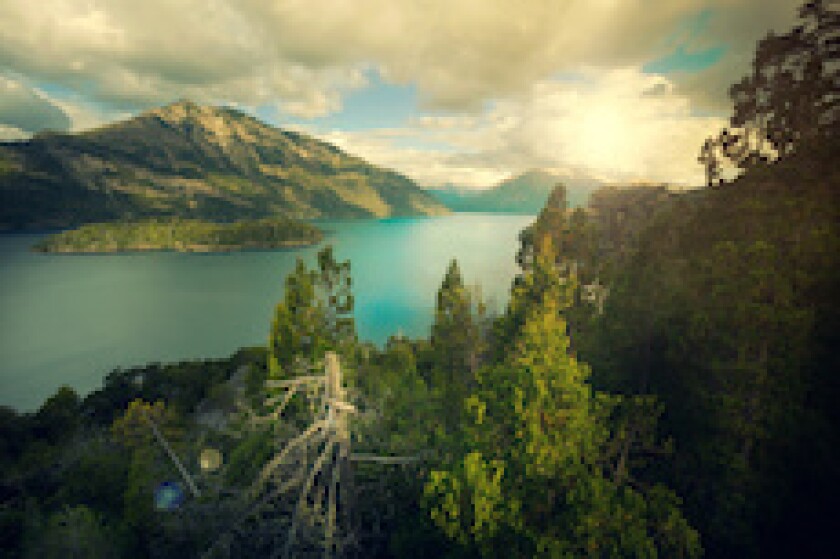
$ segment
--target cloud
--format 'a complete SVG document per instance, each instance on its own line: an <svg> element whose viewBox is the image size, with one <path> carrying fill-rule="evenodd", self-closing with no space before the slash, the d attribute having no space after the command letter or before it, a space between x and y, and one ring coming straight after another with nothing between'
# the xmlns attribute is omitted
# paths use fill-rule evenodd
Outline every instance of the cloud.
<svg viewBox="0 0 840 559"><path fill-rule="evenodd" d="M439 185L449 182L473 188L486 187L511 174L535 167L555 168L617 182L650 180L697 186L703 181L702 168L695 162L699 147L705 137L724 125L723 117L696 116L688 98L675 92L674 84L664 77L647 75L633 67L608 71L589 69L573 80L538 81L527 92L496 104L477 115L446 116L434 115L417 118L407 127L354 132L330 131L320 137L378 164L396 168L425 185Z"/></svg>
<svg viewBox="0 0 840 559"><path fill-rule="evenodd" d="M7 139L16 139L21 136L25 136L40 130L49 129L56 131L65 131L70 128L71 120L63 110L54 103L45 95L33 89L20 81L0 75L0 128L5 129L0 134Z"/></svg>
<svg viewBox="0 0 840 559"><path fill-rule="evenodd" d="M383 83L409 87L420 106L411 108L415 118L385 130L319 129L315 119L308 129L378 164L396 168L425 184L452 182L478 188L530 167L561 167L616 180L660 180L696 184L703 180L695 154L704 137L722 126L729 111L727 88L748 71L756 43L771 28L781 31L791 28L800 0L672 0L656 3L645 0L321 0L5 0L0 3L0 75L13 76L26 93L12 93L0 83L0 124L3 135L27 134L44 127L78 129L181 98L261 110L282 118L312 119L342 111L348 93Z"/></svg>
<svg viewBox="0 0 840 559"><path fill-rule="evenodd" d="M729 87L749 73L757 42L768 34L771 30L780 33L790 30L795 23L799 8L804 0L775 0L770 2L749 0L717 0L707 3L708 8L701 13L704 23L698 31L685 38L685 49L695 53L723 46L727 49L718 62L700 71L672 75L677 89L691 100L696 109L729 113L731 105L728 95Z"/></svg>
<svg viewBox="0 0 840 559"><path fill-rule="evenodd" d="M185 97L208 103L236 102L253 105L283 101L291 112L311 116L340 108L340 92L364 85L354 65L332 66L300 64L284 55L272 37L283 30L266 27L255 12L242 11L239 3L226 0L149 0L142 2L121 0L105 3L86 0L9 0L0 4L0 66L39 82L55 84L116 110L139 109Z"/></svg>
<svg viewBox="0 0 840 559"><path fill-rule="evenodd" d="M387 82L415 85L427 109L480 110L485 102L526 92L533 83L586 66L609 68L642 65L683 47L687 53L725 46L726 54L707 70L672 77L685 94L719 109L725 100L725 87L745 72L756 40L770 27L789 28L798 0L705 0L675 0L653 3L642 0L478 0L221 0L108 0L6 0L0 4L0 67L28 77L31 81L56 84L121 110L141 108L188 96L202 102L234 102L251 105L279 102L287 112L309 117L340 110L342 95L365 84L359 77L367 68L375 68ZM689 25L703 15L702 32Z"/></svg>

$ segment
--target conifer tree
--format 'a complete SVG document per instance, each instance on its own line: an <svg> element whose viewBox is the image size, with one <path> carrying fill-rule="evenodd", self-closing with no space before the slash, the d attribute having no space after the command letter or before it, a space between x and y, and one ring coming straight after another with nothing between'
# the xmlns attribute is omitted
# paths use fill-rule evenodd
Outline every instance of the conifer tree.
<svg viewBox="0 0 840 559"><path fill-rule="evenodd" d="M624 429L611 429L609 418L622 402L620 397L594 393L588 383L589 367L572 357L562 311L570 305L575 286L574 275L564 278L556 273L551 251L539 251L534 266L514 293L512 306L538 296L538 303L523 305L523 319L504 362L479 372L478 389L465 402L471 418L465 428L463 447L457 457L432 472L424 492L434 521L451 539L488 557L656 556L693 557L700 553L699 537L680 514L678 497L659 484L642 491L632 481L623 458L612 449L629 444Z"/></svg>
<svg viewBox="0 0 840 559"><path fill-rule="evenodd" d="M351 288L350 261L336 262L331 245L318 253L318 271L309 270L302 260L298 258L294 272L286 278L284 299L276 307L269 340L269 371L271 376L276 377L290 374L297 364L307 363L312 364L320 361L327 350L350 350L349 346L356 341L355 323L353 317L354 301Z"/></svg>
<svg viewBox="0 0 840 559"><path fill-rule="evenodd" d="M288 375L298 358L315 359L326 349L326 314L324 308L316 298L316 274L308 269L299 257L294 272L287 277L284 299L276 307L271 329L270 339L269 374L273 377L283 374Z"/></svg>
<svg viewBox="0 0 840 559"><path fill-rule="evenodd" d="M465 286L456 260L452 260L437 295L435 318L431 333L431 350L433 362L432 385L441 395L447 430L452 431L458 427L463 399L473 384L473 374L477 363L478 341L477 328L473 320L470 296Z"/></svg>

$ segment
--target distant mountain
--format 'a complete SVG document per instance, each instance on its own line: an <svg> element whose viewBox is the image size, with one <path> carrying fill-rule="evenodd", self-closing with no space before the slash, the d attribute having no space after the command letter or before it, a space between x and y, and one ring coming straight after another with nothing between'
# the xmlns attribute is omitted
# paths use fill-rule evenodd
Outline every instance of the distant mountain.
<svg viewBox="0 0 840 559"><path fill-rule="evenodd" d="M186 100L120 122L79 134L41 134L24 142L0 143L0 230L73 226L84 223L163 216L221 220L275 216L303 218L334 217L382 217L396 215L430 215L447 213L447 209L405 176L372 165L333 146L300 133L272 127L233 109L199 106Z"/></svg>
<svg viewBox="0 0 840 559"><path fill-rule="evenodd" d="M545 170L532 170L503 181L496 186L483 190L472 190L462 189L449 185L436 189L428 189L427 192L454 211L469 212L487 212L537 214L545 204L549 195L558 183L563 183L567 189L567 199L572 207L585 206L590 193L604 184L596 179L573 177Z"/></svg>
<svg viewBox="0 0 840 559"><path fill-rule="evenodd" d="M478 191L471 189L464 189L451 184L447 184L441 187L426 189L426 192L438 201L447 207L455 211L466 211L460 209L471 199L475 197Z"/></svg>

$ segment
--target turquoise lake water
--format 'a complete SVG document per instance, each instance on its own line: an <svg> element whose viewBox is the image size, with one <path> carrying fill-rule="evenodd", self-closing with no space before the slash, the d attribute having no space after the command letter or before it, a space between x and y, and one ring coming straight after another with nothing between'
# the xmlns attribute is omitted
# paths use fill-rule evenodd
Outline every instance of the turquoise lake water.
<svg viewBox="0 0 840 559"><path fill-rule="evenodd" d="M102 378L114 368L195 358L228 356L238 348L267 342L273 308L283 295L283 282L299 255L312 267L319 247L282 251L257 251L221 254L142 253L105 255L43 255L28 250L42 235L0 235L0 404L23 410L34 410L63 383L83 394L100 386ZM337 260L351 259L356 301L355 317L360 338L380 344L399 331L410 337L427 337L433 316L435 295L450 260L457 257L467 284L479 284L491 307L501 310L506 302L511 281L517 269L515 262L518 233L533 220L533 216L457 214L438 218L411 218L320 223L329 234L324 242L334 245Z"/></svg>

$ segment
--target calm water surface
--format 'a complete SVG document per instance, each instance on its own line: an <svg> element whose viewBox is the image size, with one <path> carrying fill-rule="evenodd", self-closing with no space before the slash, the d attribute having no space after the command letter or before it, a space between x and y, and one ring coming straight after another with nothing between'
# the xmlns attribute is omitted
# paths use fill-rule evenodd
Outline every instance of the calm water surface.
<svg viewBox="0 0 840 559"><path fill-rule="evenodd" d="M300 255L312 267L319 247L284 251L258 251L222 254L146 253L106 255L42 255L28 250L42 235L0 235L0 404L26 410L34 409L59 386L66 383L83 394L100 386L102 378L113 368L202 357L224 357L243 346L266 343L274 306L283 295L283 281ZM427 337L433 314L435 296L450 258L458 259L467 284L480 284L486 298L500 310L505 303L516 266L517 233L534 219L529 216L460 214L437 218L410 218L322 223L339 260L351 259L356 301L355 315L360 338L380 344L399 330L411 337Z"/></svg>

